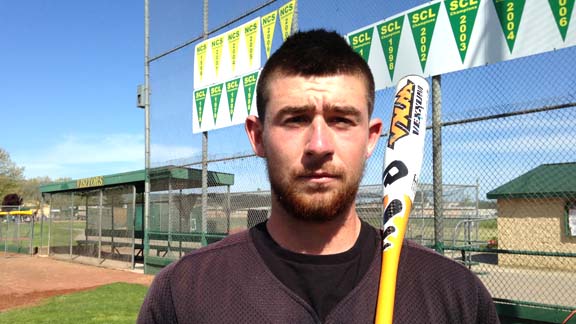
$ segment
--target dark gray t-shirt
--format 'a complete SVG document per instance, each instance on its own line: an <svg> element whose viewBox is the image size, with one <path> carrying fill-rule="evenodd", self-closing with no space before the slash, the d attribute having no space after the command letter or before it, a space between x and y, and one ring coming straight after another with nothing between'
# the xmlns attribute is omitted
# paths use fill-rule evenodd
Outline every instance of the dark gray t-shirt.
<svg viewBox="0 0 576 324"><path fill-rule="evenodd" d="M373 323L374 319L381 262L381 252L376 248L368 269L352 289L341 300L331 307L323 320L309 303L286 285L274 275L256 248L249 230L226 237L221 241L195 251L172 263L157 274L140 310L138 323L361 323ZM499 323L494 305L488 292L476 276L466 268L428 249L407 241L403 247L400 261L395 306L394 323ZM371 227L380 240L379 232Z"/></svg>

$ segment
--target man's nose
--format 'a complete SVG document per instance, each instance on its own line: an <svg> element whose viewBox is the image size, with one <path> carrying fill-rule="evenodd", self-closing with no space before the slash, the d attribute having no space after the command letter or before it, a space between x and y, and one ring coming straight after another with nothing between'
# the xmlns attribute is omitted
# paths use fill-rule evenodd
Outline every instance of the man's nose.
<svg viewBox="0 0 576 324"><path fill-rule="evenodd" d="M308 155L322 156L331 155L334 153L334 140L332 132L329 126L323 118L318 116L317 115L312 122L308 131L307 141L305 149L305 153Z"/></svg>

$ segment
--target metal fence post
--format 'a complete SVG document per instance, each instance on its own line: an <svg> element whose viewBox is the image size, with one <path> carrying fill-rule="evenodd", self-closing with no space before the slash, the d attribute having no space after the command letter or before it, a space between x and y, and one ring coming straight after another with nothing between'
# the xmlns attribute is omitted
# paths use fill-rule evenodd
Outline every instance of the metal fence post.
<svg viewBox="0 0 576 324"><path fill-rule="evenodd" d="M45 215L44 214L44 210L43 206L45 205L45 198L44 193L41 194L40 221L40 226L39 253L39 254L43 253L40 251L42 251L44 235L43 226L44 228L44 219Z"/></svg>
<svg viewBox="0 0 576 324"><path fill-rule="evenodd" d="M227 188L226 199L226 221L227 219L226 226L226 233L229 234L230 234L230 230L231 214L231 197L230 185L227 185L226 190Z"/></svg>
<svg viewBox="0 0 576 324"><path fill-rule="evenodd" d="M86 215L84 223L84 232L83 234L84 240L87 240L88 238L86 234L86 229L90 228L89 227L89 201L91 193L88 193L88 194L84 196L84 201L86 213ZM90 252L93 256L93 251L91 251Z"/></svg>
<svg viewBox="0 0 576 324"><path fill-rule="evenodd" d="M202 246L208 245L207 244L206 234L207 230L207 212L208 194L207 190L208 184L208 160L207 162L208 156L208 132L204 131L202 134L202 175L201 214L202 214L201 221L201 242ZM208 9L209 1L205 0L203 2L203 39L208 39Z"/></svg>
<svg viewBox="0 0 576 324"><path fill-rule="evenodd" d="M111 241L111 247L110 251L111 255L113 255L115 246L114 245L115 230L114 223L115 222L114 217L114 209L116 202L114 198L114 197L113 193L111 197L107 195L107 197L111 198L113 199L108 199L107 198L107 202L110 206L110 210L111 226L111 233L110 237ZM108 202L108 200L110 200L110 202ZM115 189L110 189L113 190Z"/></svg>
<svg viewBox="0 0 576 324"><path fill-rule="evenodd" d="M480 218L479 207L479 202L480 196L479 191L480 183L479 185L479 180L477 177L476 182L475 201L475 216L477 219ZM479 222L475 228L475 234L476 240L478 240L479 224L480 224Z"/></svg>
<svg viewBox="0 0 576 324"><path fill-rule="evenodd" d="M294 12L292 26L291 34L293 34L297 32L299 28L298 19L298 0L295 0L294 3Z"/></svg>
<svg viewBox="0 0 576 324"><path fill-rule="evenodd" d="M33 251L34 230L34 224L35 224L34 220L35 216L34 213L30 216L32 216L30 219L30 229L29 242L30 240L29 249L29 254L32 255L34 254Z"/></svg>
<svg viewBox="0 0 576 324"><path fill-rule="evenodd" d="M437 75L432 77L433 114L432 115L433 168L434 220L435 241L434 246L436 251L442 254L444 253L444 240L443 197L442 199L443 192L442 187L443 183L442 178L442 142L441 133L442 129L441 120L441 110L442 106L441 97L441 76Z"/></svg>
<svg viewBox="0 0 576 324"><path fill-rule="evenodd" d="M168 241L167 246L168 244L168 250L167 254L171 257L173 257L172 248L172 239L173 241L172 232L172 216L171 207L173 203L172 179L172 170L170 170L168 180L168 211L167 209L168 217Z"/></svg>
<svg viewBox="0 0 576 324"><path fill-rule="evenodd" d="M148 234L150 223L149 216L150 218L150 136L150 92L149 88L150 84L150 66L149 57L150 47L149 42L150 38L149 27L150 29L149 0L144 0L144 49L145 55L144 62L145 94L144 92L145 120L145 147L144 194L144 217L143 240L144 247L143 255L145 272L146 270L146 263L145 261L149 252L149 241Z"/></svg>
<svg viewBox="0 0 576 324"><path fill-rule="evenodd" d="M73 238L73 225L74 205L74 194L72 191L71 196L70 212L69 227L69 250L70 258L72 258L73 252L73 248L72 244Z"/></svg>
<svg viewBox="0 0 576 324"><path fill-rule="evenodd" d="M9 220L9 216L10 215L6 214L6 229L4 237L4 248L5 256L7 256L8 236L9 226L10 221ZM0 227L0 231L2 229L1 225ZM1 231L0 233L1 235Z"/></svg>
<svg viewBox="0 0 576 324"><path fill-rule="evenodd" d="M22 219L21 216L23 216L19 214L17 218L15 218L16 226L16 231L15 231L13 240L16 242L17 242L16 252L19 253L20 253L21 246L20 233L21 229L20 228L20 224ZM21 206L18 206L18 211L20 211Z"/></svg>
<svg viewBox="0 0 576 324"><path fill-rule="evenodd" d="M49 210L48 229L48 234L47 245L48 243L47 252L47 256L50 256L51 235L52 223L52 194L50 194L49 205Z"/></svg>
<svg viewBox="0 0 576 324"><path fill-rule="evenodd" d="M102 238L102 229L103 199L103 189L99 189L99 204L98 211L99 215L98 234L98 261L100 264L101 260Z"/></svg>
<svg viewBox="0 0 576 324"><path fill-rule="evenodd" d="M136 217L136 189L135 185L132 185L132 202L131 200L132 208L132 236L131 241L132 245L131 260L131 267L133 271L135 268L135 239Z"/></svg>

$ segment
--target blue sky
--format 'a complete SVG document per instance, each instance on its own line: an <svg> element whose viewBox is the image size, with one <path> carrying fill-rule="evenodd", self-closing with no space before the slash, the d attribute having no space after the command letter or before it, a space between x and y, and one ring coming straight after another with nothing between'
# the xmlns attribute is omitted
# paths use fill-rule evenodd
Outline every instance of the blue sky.
<svg viewBox="0 0 576 324"><path fill-rule="evenodd" d="M19 0L21 1L0 1L0 37L2 52L0 63L0 109L2 116L0 147L7 150L16 164L25 167L25 178L41 176L78 178L144 168L144 111L135 107L136 86L143 82L144 50L144 36L143 1L117 1L113 0L79 1Z"/></svg>
<svg viewBox="0 0 576 324"><path fill-rule="evenodd" d="M41 176L80 178L144 168L144 111L135 107L136 86L144 82L144 0L104 0L92 1L60 0L0 1L0 40L2 44L2 55L0 61L0 110L2 114L2 132L0 146L6 150L17 165L25 168L24 173L26 179ZM165 122L153 111L152 158L153 163L200 154L201 137L192 135L183 112L188 110L190 96L182 96L193 86L178 75L191 70L190 57L193 45L171 56L169 61L157 61L152 64L152 103L158 111L166 111L164 105L178 96L183 98L177 117L181 125L174 138L168 134L174 119L172 114L164 114L171 119ZM175 1L169 4L151 1L152 31L151 55L153 56L198 36L201 31L201 1ZM334 14L346 15L352 4L341 2L333 8L334 12L314 18L315 24L337 29L343 33L377 19L383 15L390 15L420 3L416 0L403 3L385 4L386 12L372 13L373 17L363 17L362 21L348 21L346 26L334 25ZM212 0L209 21L210 29L262 3L258 0L228 3L223 12L223 2ZM233 136L241 145L220 145L223 141L217 140L210 143L211 151L233 153L229 150L238 150L245 152L250 150L241 125L227 131L238 135ZM306 15L318 10L304 10L301 27L308 28ZM163 65L177 61L176 74L172 67L163 70ZM268 9L275 9L288 1L279 1ZM218 131L214 135L217 139L224 131Z"/></svg>

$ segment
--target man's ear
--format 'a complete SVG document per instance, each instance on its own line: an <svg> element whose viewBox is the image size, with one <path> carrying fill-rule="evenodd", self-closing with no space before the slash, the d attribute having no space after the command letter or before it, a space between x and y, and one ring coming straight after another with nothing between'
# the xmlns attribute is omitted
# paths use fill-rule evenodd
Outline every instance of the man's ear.
<svg viewBox="0 0 576 324"><path fill-rule="evenodd" d="M259 118L253 115L249 115L245 121L245 129L249 139L251 143L252 148L255 154L260 157L265 157L265 151L263 145L263 126Z"/></svg>
<svg viewBox="0 0 576 324"><path fill-rule="evenodd" d="M382 128L383 127L381 119L377 118L373 118L375 119L370 120L369 125L369 135L368 133L369 138L368 139L367 154L366 158L370 157L377 144L381 134Z"/></svg>

